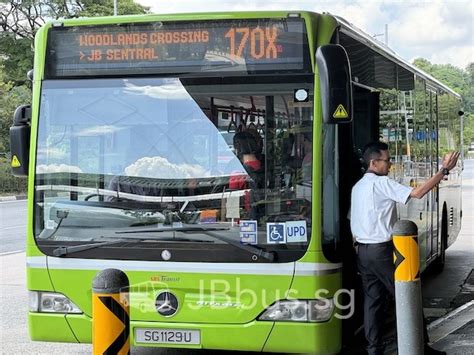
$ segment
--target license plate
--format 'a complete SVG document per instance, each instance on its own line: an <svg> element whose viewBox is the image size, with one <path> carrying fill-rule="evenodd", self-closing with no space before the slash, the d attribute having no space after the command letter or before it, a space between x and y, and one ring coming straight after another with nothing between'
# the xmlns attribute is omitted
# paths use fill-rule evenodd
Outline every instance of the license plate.
<svg viewBox="0 0 474 355"><path fill-rule="evenodd" d="M135 328L135 341L141 343L169 344L179 344L200 345L200 330L172 329L143 328Z"/></svg>

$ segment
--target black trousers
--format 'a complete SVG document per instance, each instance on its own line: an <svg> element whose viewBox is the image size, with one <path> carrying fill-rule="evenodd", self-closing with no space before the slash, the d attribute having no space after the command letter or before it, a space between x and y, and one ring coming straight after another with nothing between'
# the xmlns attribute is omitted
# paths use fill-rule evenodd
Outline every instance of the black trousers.
<svg viewBox="0 0 474 355"><path fill-rule="evenodd" d="M361 274L364 297L364 329L366 338L368 342L367 350L369 355L376 354L383 354L384 350L383 332L386 316L385 312L388 299L394 299L395 295L393 249L393 242L389 242L376 244L358 244L357 261L358 267ZM428 343L428 336L424 320L424 331L425 343Z"/></svg>

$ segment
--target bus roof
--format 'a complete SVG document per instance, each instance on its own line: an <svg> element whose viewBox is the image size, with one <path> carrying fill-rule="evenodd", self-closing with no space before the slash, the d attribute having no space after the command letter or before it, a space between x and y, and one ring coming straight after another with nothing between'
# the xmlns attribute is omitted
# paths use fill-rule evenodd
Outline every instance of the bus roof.
<svg viewBox="0 0 474 355"><path fill-rule="evenodd" d="M377 40L341 17L333 15L336 19L341 27L341 32L360 42L365 44L373 50L404 68L441 88L445 91L450 93L460 99L460 95L446 85L441 82L422 70L411 64L408 61L401 57L390 48Z"/></svg>

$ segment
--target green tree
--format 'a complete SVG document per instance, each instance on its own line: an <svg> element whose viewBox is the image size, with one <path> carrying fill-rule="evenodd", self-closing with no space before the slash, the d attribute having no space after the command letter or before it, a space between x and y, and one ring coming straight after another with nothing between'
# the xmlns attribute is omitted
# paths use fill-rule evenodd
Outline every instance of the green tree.
<svg viewBox="0 0 474 355"><path fill-rule="evenodd" d="M17 106L27 103L31 101L31 91L26 85L14 86L12 82L6 82L0 81L0 151L4 156L9 150L9 128L12 123L13 114Z"/></svg>
<svg viewBox="0 0 474 355"><path fill-rule="evenodd" d="M430 73L431 67L432 65L427 59L423 58L417 58L413 61L412 65L413 64L419 68L420 69L428 73Z"/></svg>
<svg viewBox="0 0 474 355"><path fill-rule="evenodd" d="M19 85L15 86L12 82L5 82L4 77L3 70L0 66L0 192L22 192L26 191L26 179L17 179L12 176L10 168L9 139L9 129L12 123L13 113L17 106L31 101L31 90L25 85Z"/></svg>
<svg viewBox="0 0 474 355"><path fill-rule="evenodd" d="M85 16L89 17L102 16L106 16L113 15L114 6L113 5L113 0L87 0L82 2L83 4L83 8L75 14L78 16ZM148 13L149 9L148 7L145 7L136 3L132 0L118 0L118 15L124 15L143 14Z"/></svg>
<svg viewBox="0 0 474 355"><path fill-rule="evenodd" d="M466 111L470 113L474 113L474 63L470 63L466 68L466 72L468 85L467 89L464 93L463 98Z"/></svg>
<svg viewBox="0 0 474 355"><path fill-rule="evenodd" d="M33 57L34 55L32 47L32 40L28 38L15 37L13 34L7 33L0 33L0 53L2 54L0 57L0 64L3 68L5 80L16 83L14 85L24 85L27 81L27 77L26 75L29 70L33 68Z"/></svg>
<svg viewBox="0 0 474 355"><path fill-rule="evenodd" d="M60 17L71 17L67 1L62 1L52 0L48 1L16 0L0 1L0 65L4 67L4 76L7 81L13 81L18 85L24 84L26 80L26 74L33 66L33 52L34 36L38 28L45 23L47 19L56 19Z"/></svg>

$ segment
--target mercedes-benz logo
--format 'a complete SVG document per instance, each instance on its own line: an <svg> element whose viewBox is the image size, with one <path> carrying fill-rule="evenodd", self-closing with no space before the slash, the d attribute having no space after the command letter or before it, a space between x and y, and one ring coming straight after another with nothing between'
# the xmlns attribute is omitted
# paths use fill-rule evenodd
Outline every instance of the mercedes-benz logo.
<svg viewBox="0 0 474 355"><path fill-rule="evenodd" d="M173 316L177 312L179 303L177 298L172 292L164 291L159 293L156 299L155 304L157 312L161 315L168 317Z"/></svg>

